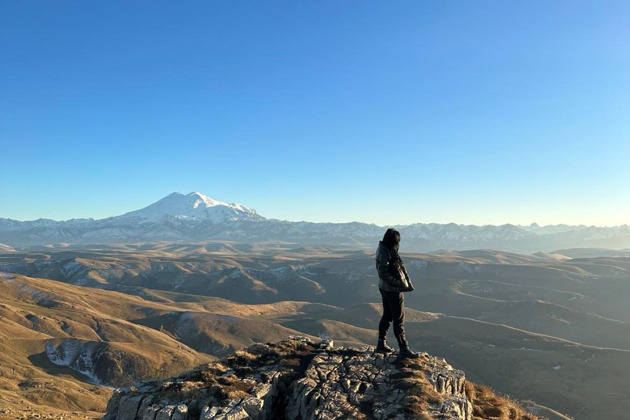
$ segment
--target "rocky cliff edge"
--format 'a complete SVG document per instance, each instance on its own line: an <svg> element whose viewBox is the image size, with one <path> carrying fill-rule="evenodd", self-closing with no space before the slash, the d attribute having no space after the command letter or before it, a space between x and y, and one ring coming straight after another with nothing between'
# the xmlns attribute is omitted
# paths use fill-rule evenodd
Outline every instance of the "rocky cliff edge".
<svg viewBox="0 0 630 420"><path fill-rule="evenodd" d="M459 419L470 420L490 418L531 420L536 418L509 400L495 395L486 388L466 382L463 371L454 369L442 359L423 353L419 359L399 359L394 355L386 356L374 353L371 347L356 348L334 347L332 341L313 342L306 337L293 337L277 343L256 344L217 362L202 365L177 377L166 380L139 383L115 390L107 406L106 420L159 420L322 419Z"/></svg>

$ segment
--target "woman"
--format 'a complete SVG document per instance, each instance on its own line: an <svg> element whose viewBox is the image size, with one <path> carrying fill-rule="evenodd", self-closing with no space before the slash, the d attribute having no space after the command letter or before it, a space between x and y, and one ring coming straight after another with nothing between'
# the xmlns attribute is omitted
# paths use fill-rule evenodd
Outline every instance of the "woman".
<svg viewBox="0 0 630 420"><path fill-rule="evenodd" d="M390 325L393 321L393 330L399 346L399 357L408 358L416 358L420 356L409 348L404 329L404 297L403 292L412 291L413 287L398 252L400 241L400 232L390 227L385 233L383 239L379 244L376 254L376 266L379 278L379 290L382 296L383 308L383 314L379 324L378 344L375 351L381 353L390 353L395 350L387 345L386 336Z"/></svg>

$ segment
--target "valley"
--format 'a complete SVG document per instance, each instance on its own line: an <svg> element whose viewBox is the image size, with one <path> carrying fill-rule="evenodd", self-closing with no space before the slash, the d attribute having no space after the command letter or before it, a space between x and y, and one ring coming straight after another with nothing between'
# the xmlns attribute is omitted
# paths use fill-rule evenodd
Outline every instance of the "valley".
<svg viewBox="0 0 630 420"><path fill-rule="evenodd" d="M295 334L331 338L340 343L357 346L374 344L381 305L372 255L369 251L270 244L223 243L151 243L56 249L12 250L0 254L2 326L0 330L6 350L2 356L4 390L0 404L18 408L24 400L43 412L102 413L111 388L140 379L168 377L256 342L276 341ZM487 250L470 251L445 251L427 254L402 254L417 290L406 295L408 337L413 347L444 358L472 378L511 396L582 419L620 418L625 410L623 380L630 371L630 311L624 304L630 296L630 258L610 256L571 258L557 254L519 254ZM15 373L7 371L8 366L15 366Z"/></svg>

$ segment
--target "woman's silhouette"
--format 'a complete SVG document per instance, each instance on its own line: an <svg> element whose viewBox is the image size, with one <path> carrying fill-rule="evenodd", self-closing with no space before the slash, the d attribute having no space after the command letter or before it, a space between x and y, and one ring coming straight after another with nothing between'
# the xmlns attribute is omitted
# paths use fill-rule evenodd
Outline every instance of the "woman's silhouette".
<svg viewBox="0 0 630 420"><path fill-rule="evenodd" d="M379 289L382 296L383 308L383 314L379 323L378 344L375 351L382 353L390 353L395 350L387 345L386 336L390 325L393 321L393 330L399 346L399 356L406 358L416 358L420 356L411 350L407 342L404 327L404 296L403 292L412 291L413 287L403 263L398 253L401 236L399 232L391 227L385 233L383 239L379 244L376 254L376 266L379 278Z"/></svg>

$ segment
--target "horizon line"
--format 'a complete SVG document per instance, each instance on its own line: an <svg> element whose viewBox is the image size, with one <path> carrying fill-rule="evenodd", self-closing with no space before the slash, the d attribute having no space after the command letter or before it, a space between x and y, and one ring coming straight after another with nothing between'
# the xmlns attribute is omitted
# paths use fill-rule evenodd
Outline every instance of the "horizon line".
<svg viewBox="0 0 630 420"><path fill-rule="evenodd" d="M496 223L461 223L453 221L445 222L421 222L380 224L380 223L356 220L344 221L323 221L284 219L273 217L267 217L262 215L254 208L235 202L231 202L215 199L197 190L188 193L172 192L145 206L119 214L115 215L98 218L94 217L74 217L67 219L56 219L45 217L39 217L35 219L15 219L8 217L0 217L0 220L10 220L23 223L42 221L48 221L60 223L83 220L90 221L100 221L121 216L147 208L164 199L174 195L189 196L197 194L210 199L219 203L218 205L241 206L253 211L267 221L275 221L295 223L336 224L349 224L356 223L385 228L389 227L400 228L416 225L451 225L475 227L496 227L511 226L528 228L536 224L539 228L565 226L572 227L599 228L607 228L628 227L629 223L615 224L601 224L603 225L582 223L572 224L566 222L541 224L535 221L521 224L512 222Z"/></svg>
<svg viewBox="0 0 630 420"><path fill-rule="evenodd" d="M501 227L505 226L524 227L526 228L536 224L539 228L565 226L569 227L602 228L608 228L627 227L630 225L626 223L615 225L604 225L586 224L582 223L578 224L563 223L549 224L541 224L534 222L527 224L519 224L510 222L497 224L489 223L482 224L450 222L426 222L398 223L383 225L376 223L356 220L339 222L329 221L291 220L260 216L266 221L274 221L294 223L331 224L349 224L356 223L360 224L371 225L382 228L400 228L418 225L451 225L481 227ZM89 221L100 221L124 215L128 213L100 218L86 217L76 217L68 219L59 220L45 217L34 219L23 220L6 217L0 217L0 220L10 220L20 223L24 223L42 221L49 221L57 223L61 223L84 220Z"/></svg>

